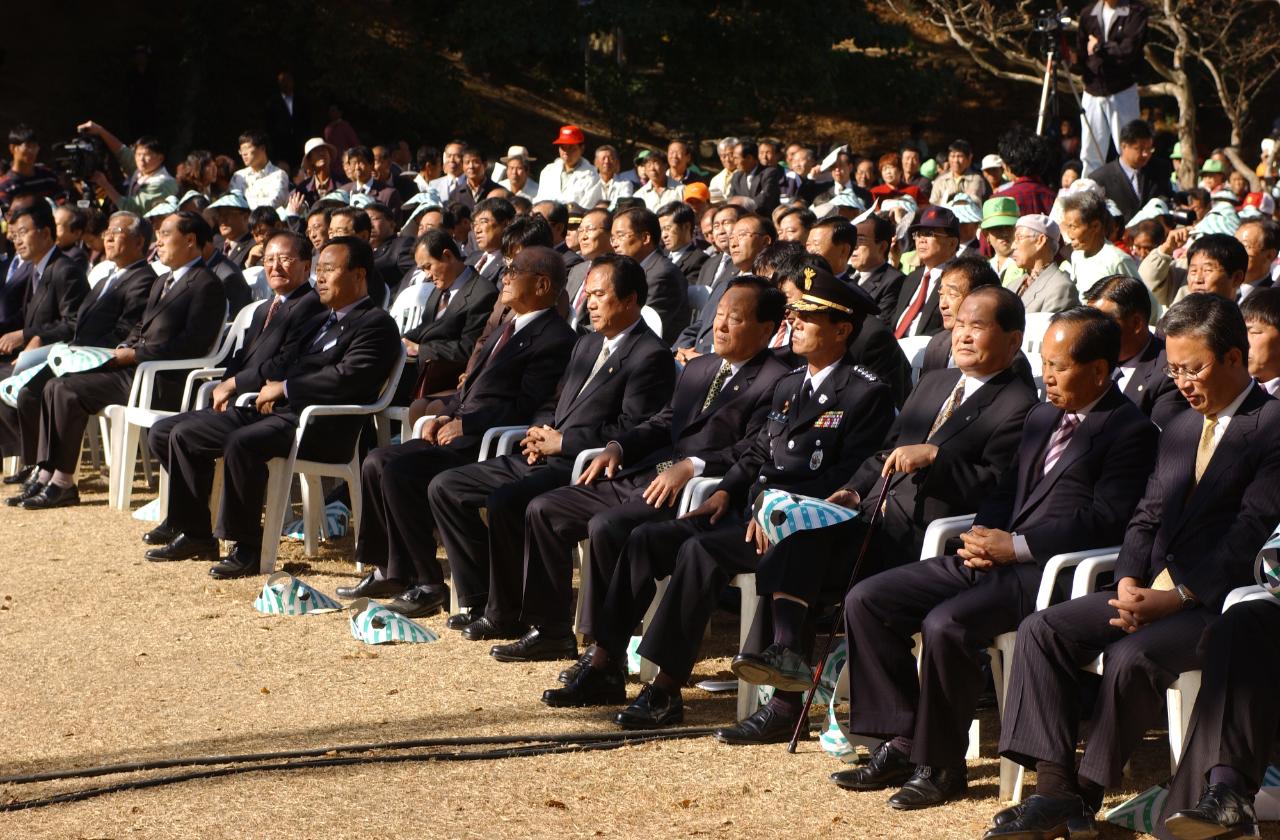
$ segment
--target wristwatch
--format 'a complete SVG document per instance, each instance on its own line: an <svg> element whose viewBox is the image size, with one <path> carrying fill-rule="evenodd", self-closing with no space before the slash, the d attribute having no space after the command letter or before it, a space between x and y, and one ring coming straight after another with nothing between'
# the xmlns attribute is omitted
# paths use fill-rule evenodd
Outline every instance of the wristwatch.
<svg viewBox="0 0 1280 840"><path fill-rule="evenodd" d="M1183 585L1179 584L1174 588L1181 600L1181 609L1188 609L1196 606L1198 603L1193 594Z"/></svg>

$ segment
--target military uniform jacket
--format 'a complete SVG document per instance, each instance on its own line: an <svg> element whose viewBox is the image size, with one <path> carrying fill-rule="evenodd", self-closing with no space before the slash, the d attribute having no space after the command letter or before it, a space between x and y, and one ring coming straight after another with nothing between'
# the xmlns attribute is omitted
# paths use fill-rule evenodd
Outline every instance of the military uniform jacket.
<svg viewBox="0 0 1280 840"><path fill-rule="evenodd" d="M803 495L825 498L835 491L848 476L880 446L894 419L892 390L867 370L851 363L846 356L826 378L802 408L795 410L807 373L802 367L781 378L775 390L771 410L750 449L728 472L719 487L729 493L732 503L741 509L752 502L762 489L775 488Z"/></svg>

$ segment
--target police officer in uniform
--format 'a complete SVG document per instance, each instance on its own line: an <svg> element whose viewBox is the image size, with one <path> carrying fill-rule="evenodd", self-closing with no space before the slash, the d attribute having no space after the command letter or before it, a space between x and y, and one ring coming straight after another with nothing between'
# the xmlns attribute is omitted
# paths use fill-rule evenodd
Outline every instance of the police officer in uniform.
<svg viewBox="0 0 1280 840"><path fill-rule="evenodd" d="M657 677L615 720L623 728L640 729L670 726L683 720L681 687L690 676L707 623L719 595L736 574L755 572L766 542L749 518L752 501L767 487L823 498L837 489L880 446L893 421L894 405L890 387L850 360L846 352L866 317L876 317L876 303L864 290L841 283L828 271L807 267L801 280L802 296L789 306L796 314L792 348L807 364L780 379L767 420L747 454L729 471L707 502L681 519L642 525L630 535L609 586L601 619L595 628L597 641L591 664L578 670L564 687L545 691L542 701L553 706L617 705L625 701L625 654L629 637L653 599L656 581L671 576L670 583L640 646L640 654L661 668Z"/></svg>

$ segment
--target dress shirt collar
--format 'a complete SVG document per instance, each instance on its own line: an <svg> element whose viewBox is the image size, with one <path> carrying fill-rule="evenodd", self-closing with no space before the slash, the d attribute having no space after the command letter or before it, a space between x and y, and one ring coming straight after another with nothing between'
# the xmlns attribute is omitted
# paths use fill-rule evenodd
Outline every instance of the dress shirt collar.
<svg viewBox="0 0 1280 840"><path fill-rule="evenodd" d="M1280 377L1276 377L1260 384L1267 393L1275 397L1280 391Z"/></svg>
<svg viewBox="0 0 1280 840"><path fill-rule="evenodd" d="M960 401L961 404L971 398L980 388L998 374L990 374L982 376L971 375L962 373L962 378L965 384L963 397Z"/></svg>
<svg viewBox="0 0 1280 840"><path fill-rule="evenodd" d="M337 321L341 321L343 319L353 310L365 301L369 299L367 295L342 308L334 311Z"/></svg>
<svg viewBox="0 0 1280 840"><path fill-rule="evenodd" d="M805 382L811 384L812 391L816 393L835 368L840 364L839 360L827 366L815 373L811 373L806 370Z"/></svg>
<svg viewBox="0 0 1280 840"><path fill-rule="evenodd" d="M514 323L513 335L517 333L544 312L549 310L544 308L521 315L515 316Z"/></svg>
<svg viewBox="0 0 1280 840"><path fill-rule="evenodd" d="M637 320L616 335L611 338L606 338L603 343L602 348L607 348L610 356L617 352L619 345L624 341L626 337L636 329L637 325L641 323L643 319L639 317Z"/></svg>
<svg viewBox="0 0 1280 840"><path fill-rule="evenodd" d="M34 266L33 275L34 278L42 278L45 271L56 250L58 250L56 245L48 250L38 263Z"/></svg>

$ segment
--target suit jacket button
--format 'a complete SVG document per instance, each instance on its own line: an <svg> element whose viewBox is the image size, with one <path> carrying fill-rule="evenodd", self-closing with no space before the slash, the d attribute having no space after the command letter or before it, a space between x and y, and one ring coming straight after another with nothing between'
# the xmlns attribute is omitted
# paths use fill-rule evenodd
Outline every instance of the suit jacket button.
<svg viewBox="0 0 1280 840"><path fill-rule="evenodd" d="M1174 555L1170 554L1166 556L1166 564L1172 564L1174 561Z"/></svg>
<svg viewBox="0 0 1280 840"><path fill-rule="evenodd" d="M890 496L896 496L896 490L890 490L889 493Z"/></svg>

